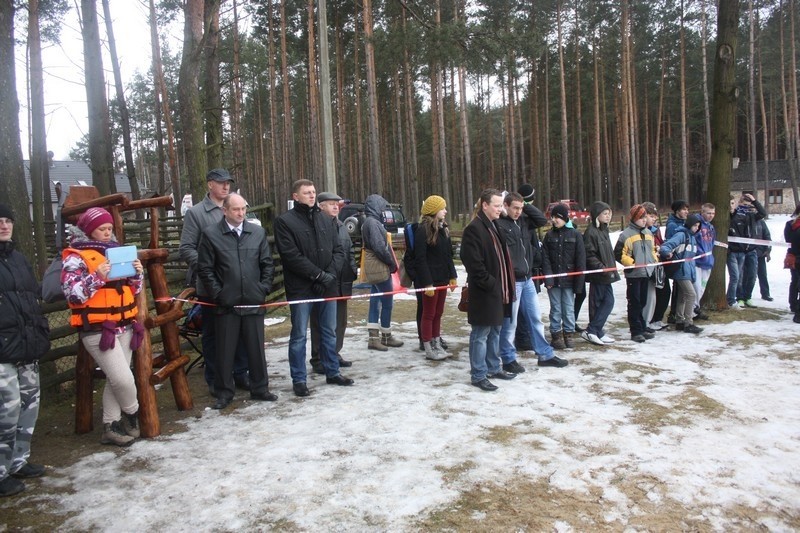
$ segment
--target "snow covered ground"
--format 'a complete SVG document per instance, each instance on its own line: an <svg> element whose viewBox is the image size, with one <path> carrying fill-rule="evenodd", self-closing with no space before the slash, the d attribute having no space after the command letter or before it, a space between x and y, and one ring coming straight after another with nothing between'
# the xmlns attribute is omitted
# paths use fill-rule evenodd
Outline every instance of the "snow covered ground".
<svg viewBox="0 0 800 533"><path fill-rule="evenodd" d="M562 353L571 363L565 369L537 369L534 356L519 359L529 370L511 382L495 381L501 390L488 394L469 385L468 332L465 315L457 311L458 291L448 297L444 334L457 358L440 363L427 362L416 347L414 322L399 323L396 331L407 346L383 353L367 351L365 320L352 321L342 355L355 363L345 374L355 379L353 388L327 386L319 376L310 377L314 395L303 400L292 396L286 356L288 337L275 338L267 328L271 386L280 401L266 404L239 400L223 412L209 410L185 419L185 431L94 454L41 480L43 491L21 495L66 515L64 529L118 531L239 531L244 530L387 531L433 529L590 531L594 530L794 530L800 527L800 329L787 310L788 271L781 269L785 248L775 248L768 268L774 302L753 299L771 314L748 310L713 314L702 335L662 332L643 345L630 341L625 322L624 281L615 285L616 305L610 321L617 344L600 348L578 340L575 349ZM464 495L477 491L488 499L506 489L514 491L518 507L498 510L464 506ZM537 525L507 517L535 502L541 511ZM769 222L773 238L781 241L786 217L776 217ZM397 297L397 306L413 306L412 296ZM546 294L539 295L544 313L549 309ZM366 318L366 303L352 303ZM670 515L665 521L650 521L658 513ZM516 487L539 487L542 492L527 492ZM451 521L430 521L435 514ZM585 305L579 323L587 322Z"/></svg>

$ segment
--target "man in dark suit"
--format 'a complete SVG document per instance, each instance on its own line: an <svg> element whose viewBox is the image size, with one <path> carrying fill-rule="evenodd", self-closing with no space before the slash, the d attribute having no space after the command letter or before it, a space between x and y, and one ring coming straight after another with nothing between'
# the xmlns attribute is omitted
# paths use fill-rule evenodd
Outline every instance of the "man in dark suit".
<svg viewBox="0 0 800 533"><path fill-rule="evenodd" d="M222 207L224 217L220 222L204 229L199 243L197 265L198 275L215 307L216 347L216 371L214 386L217 398L214 409L223 409L232 401L235 389L233 374L234 355L239 344L243 344L247 355L251 387L250 394L251 399L262 401L274 401L278 397L268 391L268 380L264 347L264 320L265 310L262 306L271 290L274 268L266 233L263 228L245 221L246 202L240 194L231 193L225 198Z"/></svg>

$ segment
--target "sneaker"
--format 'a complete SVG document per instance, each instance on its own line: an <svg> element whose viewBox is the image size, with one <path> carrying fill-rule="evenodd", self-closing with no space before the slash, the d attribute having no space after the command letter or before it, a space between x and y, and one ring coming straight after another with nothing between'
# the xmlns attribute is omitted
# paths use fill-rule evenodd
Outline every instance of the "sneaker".
<svg viewBox="0 0 800 533"><path fill-rule="evenodd" d="M740 308L744 308L745 306L745 301L740 299L741 300L737 300L737 302Z"/></svg>
<svg viewBox="0 0 800 533"><path fill-rule="evenodd" d="M516 374L524 373L525 369L518 361L514 360L509 363L504 363L502 366L503 370L509 373Z"/></svg>
<svg viewBox="0 0 800 533"><path fill-rule="evenodd" d="M25 490L25 484L12 476L8 476L0 482L0 497L12 496L21 492Z"/></svg>
<svg viewBox="0 0 800 533"><path fill-rule="evenodd" d="M539 360L537 364L540 367L553 367L560 368L564 367L568 365L568 361L564 359L554 356L551 358L543 361Z"/></svg>
<svg viewBox="0 0 800 533"><path fill-rule="evenodd" d="M744 301L744 306L750 308L757 308L757 307L753 301L751 300L753 299L749 299Z"/></svg>
<svg viewBox="0 0 800 533"><path fill-rule="evenodd" d="M615 340L614 338L607 334L604 335L600 337L600 339L604 344L612 344L616 341Z"/></svg>
<svg viewBox="0 0 800 533"><path fill-rule="evenodd" d="M688 324L684 327L683 331L687 333L700 334L703 330L703 328L701 328L693 324Z"/></svg>
<svg viewBox="0 0 800 533"><path fill-rule="evenodd" d="M449 344L441 337L438 337L439 345L443 350L447 350L449 348Z"/></svg>
<svg viewBox="0 0 800 533"><path fill-rule="evenodd" d="M762 296L762 298L763 300L771 302L774 301L774 298L768 295L766 296Z"/></svg>
<svg viewBox="0 0 800 533"><path fill-rule="evenodd" d="M10 475L14 477L20 479L32 478L41 477L45 473L45 469L44 465L34 464L28 462L15 472Z"/></svg>
<svg viewBox="0 0 800 533"><path fill-rule="evenodd" d="M655 334L651 332L647 331L646 331L642 333L642 336L647 340L649 340L655 338Z"/></svg>
<svg viewBox="0 0 800 533"><path fill-rule="evenodd" d="M597 345L602 345L606 344L595 334L591 333L585 330L581 333L580 337L590 343Z"/></svg>
<svg viewBox="0 0 800 533"><path fill-rule="evenodd" d="M728 305L731 310L742 310L743 308L738 301Z"/></svg>
<svg viewBox="0 0 800 533"><path fill-rule="evenodd" d="M131 445L135 439L124 431L121 427L119 421L116 421L104 424L104 432L101 437L100 444L116 445L121 447L125 447Z"/></svg>
<svg viewBox="0 0 800 533"><path fill-rule="evenodd" d="M139 438L140 434L140 430L138 426L138 412L131 414L127 414L123 412L121 417L120 424L121 429L128 435L134 438Z"/></svg>
<svg viewBox="0 0 800 533"><path fill-rule="evenodd" d="M642 343L646 341L646 338L642 335L640 334L636 334L631 336L631 340L637 342Z"/></svg>
<svg viewBox="0 0 800 533"><path fill-rule="evenodd" d="M668 325L663 323L662 321L655 321L650 323L648 327L653 330L656 331L662 330L668 328Z"/></svg>

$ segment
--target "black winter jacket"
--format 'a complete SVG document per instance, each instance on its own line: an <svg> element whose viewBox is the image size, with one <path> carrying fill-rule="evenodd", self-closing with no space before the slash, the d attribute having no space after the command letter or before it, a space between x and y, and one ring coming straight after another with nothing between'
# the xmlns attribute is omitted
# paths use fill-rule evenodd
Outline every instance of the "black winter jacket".
<svg viewBox="0 0 800 533"><path fill-rule="evenodd" d="M312 207L296 202L293 208L277 218L274 223L275 245L280 255L287 298L291 300L324 297L332 297L337 295L338 287L336 283L320 288L318 283L316 290L314 285L323 270L337 278L345 260L345 253L338 235L340 231L335 221L316 206Z"/></svg>
<svg viewBox="0 0 800 533"><path fill-rule="evenodd" d="M616 267L616 262L607 224L597 221L597 217L605 210L611 210L610 206L603 202L595 202L590 209L590 223L583 234L586 258L586 270L592 270ZM594 273L585 275L586 282L607 285L620 280L620 276L617 270Z"/></svg>
<svg viewBox="0 0 800 533"><path fill-rule="evenodd" d="M414 271L415 275L414 280L417 287L440 286L448 285L451 279L456 279L457 275L453 260L451 239L444 228L438 228L438 238L435 245L429 245L427 241L428 231L428 225L418 224L415 231L414 239L415 245L414 254L415 262Z"/></svg>
<svg viewBox="0 0 800 533"><path fill-rule="evenodd" d="M749 238L755 238L757 221L766 217L766 212L761 204L757 200L752 202L755 211L751 211L745 214L741 213L738 208L731 213L731 217L728 235ZM751 244L729 242L728 251L739 253L755 250L756 246Z"/></svg>
<svg viewBox="0 0 800 533"><path fill-rule="evenodd" d="M554 227L545 236L543 240L544 262L544 271L545 275L582 271L586 270L586 259L584 243L581 234L573 228L564 226L558 229ZM547 287L574 288L576 293L584 293L584 274L579 275L548 278L544 281Z"/></svg>
<svg viewBox="0 0 800 533"><path fill-rule="evenodd" d="M522 217L515 221L506 215L502 215L495 223L509 251L514 269L514 273L516 281L523 281L530 277L532 272L533 250L527 230L527 226L522 224Z"/></svg>
<svg viewBox="0 0 800 533"><path fill-rule="evenodd" d="M211 301L217 305L217 314L232 312L240 315L265 314L265 309L260 307L231 309L238 305L262 305L271 290L274 273L273 262L265 230L262 227L243 221L241 237L237 238L236 233L230 229L224 217L220 222L204 229L198 247L198 277L206 289Z"/></svg>
<svg viewBox="0 0 800 533"><path fill-rule="evenodd" d="M0 363L26 363L39 360L50 348L48 323L42 312L38 299L40 295L40 289L28 260L14 248L13 240L0 243Z"/></svg>
<svg viewBox="0 0 800 533"><path fill-rule="evenodd" d="M352 285L358 274L358 266L355 261L352 241L347 229L342 222L338 218L334 218L334 222L338 229L338 235L340 243L344 252L344 260L338 277L339 295L344 296L348 296L352 294Z"/></svg>
<svg viewBox="0 0 800 533"><path fill-rule="evenodd" d="M494 232L501 243L504 257L508 257L508 250L494 224L481 212L464 228L460 256L468 275L469 296L468 321L471 325L482 326L502 326L504 317L511 316L511 303L504 305L503 300L501 274L501 267L493 243L490 232ZM509 285L508 301L512 303L515 299L515 287L512 279Z"/></svg>

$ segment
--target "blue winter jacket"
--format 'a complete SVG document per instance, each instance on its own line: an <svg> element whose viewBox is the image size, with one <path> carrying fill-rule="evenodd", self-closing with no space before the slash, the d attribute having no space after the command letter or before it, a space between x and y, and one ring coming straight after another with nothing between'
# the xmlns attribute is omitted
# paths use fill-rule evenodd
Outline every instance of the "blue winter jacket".
<svg viewBox="0 0 800 533"><path fill-rule="evenodd" d="M709 252L713 252L714 244L716 237L716 228L710 223L702 219L699 231L694 236L697 246L697 250L696 254L699 255ZM706 270L711 270L714 265L714 255L710 255L700 258L695 261L696 267Z"/></svg>
<svg viewBox="0 0 800 533"><path fill-rule="evenodd" d="M676 228L673 236L665 241L659 248L659 253L662 260L688 259L678 265L678 269L672 277L675 280L690 280L694 282L696 278L696 266L694 260L689 260L695 256L697 252L697 247L694 237L686 227L682 226Z"/></svg>

